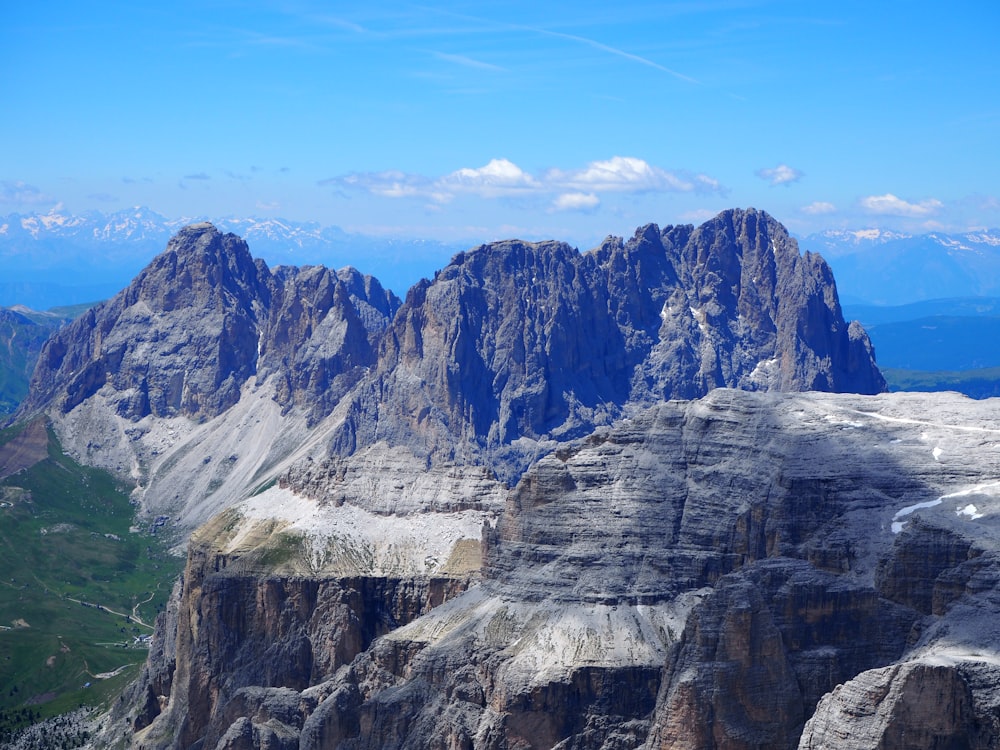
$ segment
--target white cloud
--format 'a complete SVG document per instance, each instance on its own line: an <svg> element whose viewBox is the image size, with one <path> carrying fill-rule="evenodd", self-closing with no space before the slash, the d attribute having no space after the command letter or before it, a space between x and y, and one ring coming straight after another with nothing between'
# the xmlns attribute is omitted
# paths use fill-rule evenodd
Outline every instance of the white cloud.
<svg viewBox="0 0 1000 750"><path fill-rule="evenodd" d="M802 206L801 211L806 214L813 215L822 215L836 212L836 208L835 205L829 202L821 201L816 201L803 207Z"/></svg>
<svg viewBox="0 0 1000 750"><path fill-rule="evenodd" d="M559 195L553 202L552 206L552 210L557 211L589 211L594 209L600 204L600 200L596 194L590 193L573 192Z"/></svg>
<svg viewBox="0 0 1000 750"><path fill-rule="evenodd" d="M943 208L943 203L937 199L931 198L916 203L912 203L899 198L891 193L879 196L869 196L861 199L860 204L864 209L873 214L890 215L914 218L921 218L931 216Z"/></svg>
<svg viewBox="0 0 1000 750"><path fill-rule="evenodd" d="M769 182L772 186L785 185L799 181L805 174L799 170L784 164L780 164L774 168L764 168L757 170L756 175L761 178Z"/></svg>
<svg viewBox="0 0 1000 750"><path fill-rule="evenodd" d="M570 171L550 170L542 177L547 183L564 188L608 192L689 192L703 190L721 190L719 182L705 175L692 175L670 171L654 166L639 158L616 156L608 160L591 162L582 169Z"/></svg>
<svg viewBox="0 0 1000 750"><path fill-rule="evenodd" d="M397 171L370 173L354 173L321 181L320 185L359 190L390 198L417 197L445 203L460 195L476 195L483 198L538 197L553 196L552 208L556 210L591 210L601 203L598 193L689 192L725 192L718 181L706 175L665 170L638 158L617 156L607 160L591 162L582 168L573 170L551 169L535 177L506 158L493 159L484 166L476 168L462 168L436 179Z"/></svg>
<svg viewBox="0 0 1000 750"><path fill-rule="evenodd" d="M520 169L517 165L506 159L493 159L485 166L478 168L462 168L440 179L437 183L438 188L445 192L461 193L468 192L479 194L488 197L498 197L538 189L542 186L529 174Z"/></svg>

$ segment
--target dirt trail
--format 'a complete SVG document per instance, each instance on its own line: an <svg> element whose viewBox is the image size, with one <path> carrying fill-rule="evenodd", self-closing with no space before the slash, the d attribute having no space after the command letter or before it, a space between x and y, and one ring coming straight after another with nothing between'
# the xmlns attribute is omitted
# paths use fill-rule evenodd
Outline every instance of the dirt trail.
<svg viewBox="0 0 1000 750"><path fill-rule="evenodd" d="M0 481L47 458L48 454L48 436L44 420L39 419L27 425L19 435L0 447Z"/></svg>

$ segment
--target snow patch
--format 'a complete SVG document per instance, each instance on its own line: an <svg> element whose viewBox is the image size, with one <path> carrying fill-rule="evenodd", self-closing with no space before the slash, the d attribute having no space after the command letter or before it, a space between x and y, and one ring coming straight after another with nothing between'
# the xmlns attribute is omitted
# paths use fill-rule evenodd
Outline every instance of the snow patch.
<svg viewBox="0 0 1000 750"><path fill-rule="evenodd" d="M971 520L976 520L985 516L983 505L985 501L988 505L992 501L1000 500L1000 482L990 482L975 485L959 491L943 495L936 500L924 502L905 507L896 513L893 518L892 533L899 533L905 525L900 519L918 510L937 506L946 500L950 500L975 497L980 504L968 503L961 507L956 508L956 515L964 516Z"/></svg>
<svg viewBox="0 0 1000 750"><path fill-rule="evenodd" d="M703 311L690 305L689 309L692 316L698 324L700 332L705 336L708 332L708 328L705 315Z"/></svg>
<svg viewBox="0 0 1000 750"><path fill-rule="evenodd" d="M971 242L988 245L994 247L1000 247L1000 236L985 233L973 234L971 233L964 236Z"/></svg>
<svg viewBox="0 0 1000 750"><path fill-rule="evenodd" d="M984 514L979 512L979 511L975 505L970 503L963 508L956 510L956 515L960 516L964 515L968 517L972 520L982 518Z"/></svg>
<svg viewBox="0 0 1000 750"><path fill-rule="evenodd" d="M773 385L778 382L779 365L779 357L774 357L769 359L761 360L757 363L749 376L751 382L765 388Z"/></svg>
<svg viewBox="0 0 1000 750"><path fill-rule="evenodd" d="M942 497L938 499L919 503L905 507L895 513L891 525L892 533L897 534L901 532L906 523L899 520L909 515L918 510L939 506L943 501Z"/></svg>
<svg viewBox="0 0 1000 750"><path fill-rule="evenodd" d="M959 646L945 646L940 648L935 648L932 652L924 654L915 660L920 663L935 666L947 666L952 667L962 663L971 662L989 664L995 666L1000 666L1000 654L995 652Z"/></svg>
<svg viewBox="0 0 1000 750"><path fill-rule="evenodd" d="M935 461L940 461L940 458L944 451L937 445L932 452L933 457Z"/></svg>

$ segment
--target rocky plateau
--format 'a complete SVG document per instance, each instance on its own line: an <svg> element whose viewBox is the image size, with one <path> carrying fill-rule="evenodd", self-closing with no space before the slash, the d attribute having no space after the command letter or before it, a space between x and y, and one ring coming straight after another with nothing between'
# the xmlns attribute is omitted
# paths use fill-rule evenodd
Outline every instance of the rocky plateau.
<svg viewBox="0 0 1000 750"><path fill-rule="evenodd" d="M401 301L352 269L266 267L240 239L205 224L184 228L126 290L55 334L43 348L20 419L44 415L73 455L133 479L139 516L166 516L188 563L158 627L143 674L105 718L98 745L144 748L525 748L993 748L1000 745L1000 598L996 517L1000 501L1000 404L948 394L887 394L864 329L843 320L831 271L764 212L728 210L700 227L641 227L628 242L614 237L585 254L561 243L499 242L463 253Z"/></svg>

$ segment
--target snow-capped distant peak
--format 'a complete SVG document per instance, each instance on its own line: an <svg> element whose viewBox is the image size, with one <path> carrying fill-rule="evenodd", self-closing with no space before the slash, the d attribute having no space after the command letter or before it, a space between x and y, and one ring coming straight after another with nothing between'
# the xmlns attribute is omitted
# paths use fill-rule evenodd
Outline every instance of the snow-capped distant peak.
<svg viewBox="0 0 1000 750"><path fill-rule="evenodd" d="M993 247L1000 247L1000 230L987 230L989 231L972 232L965 234L964 237L968 242L975 244L987 245Z"/></svg>
<svg viewBox="0 0 1000 750"><path fill-rule="evenodd" d="M908 239L913 235L876 228L869 228L857 230L828 230L820 235L825 238L843 241L848 241L858 245L865 242L874 243L881 243L903 239Z"/></svg>

